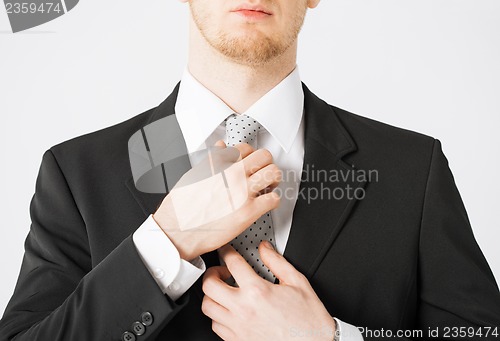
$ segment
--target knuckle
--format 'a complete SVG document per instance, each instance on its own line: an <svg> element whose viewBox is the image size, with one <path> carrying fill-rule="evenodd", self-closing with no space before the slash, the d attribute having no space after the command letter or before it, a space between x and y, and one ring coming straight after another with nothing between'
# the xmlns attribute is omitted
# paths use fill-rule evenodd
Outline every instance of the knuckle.
<svg viewBox="0 0 500 341"><path fill-rule="evenodd" d="M252 146L251 147L248 143L244 143L240 145L242 149L242 152L245 154L249 154L253 152L254 150Z"/></svg>
<svg viewBox="0 0 500 341"><path fill-rule="evenodd" d="M279 172L279 169L277 165L273 163L268 166L270 171L273 173Z"/></svg>
<svg viewBox="0 0 500 341"><path fill-rule="evenodd" d="M247 186L249 193L253 193L257 191L258 189L258 179L254 178L253 178L249 180Z"/></svg>
<svg viewBox="0 0 500 341"><path fill-rule="evenodd" d="M207 295L212 291L213 287L213 281L209 278L204 278L202 285L202 291Z"/></svg>
<svg viewBox="0 0 500 341"><path fill-rule="evenodd" d="M235 253L231 252L233 253L227 253L224 257L224 261L229 268L241 266L238 262L240 261L240 260Z"/></svg>
<svg viewBox="0 0 500 341"><path fill-rule="evenodd" d="M274 208L278 207L281 199L278 193L274 192L271 192L270 196L269 194L270 205Z"/></svg>
<svg viewBox="0 0 500 341"><path fill-rule="evenodd" d="M271 191L263 196L262 209L268 211L272 209L274 209L278 207L280 202L280 198L278 193Z"/></svg>
<svg viewBox="0 0 500 341"><path fill-rule="evenodd" d="M265 149L262 149L260 150L261 156L265 161L272 162L273 158L271 152L269 150Z"/></svg>
<svg viewBox="0 0 500 341"><path fill-rule="evenodd" d="M247 266L247 264L245 260L240 256L235 254L236 255L232 255L231 263L234 269L235 268L240 268L246 266Z"/></svg>
<svg viewBox="0 0 500 341"><path fill-rule="evenodd" d="M209 302L207 298L207 296L206 295L203 299L201 307L202 312L206 315L210 314L209 313L210 308L209 307Z"/></svg>
<svg viewBox="0 0 500 341"><path fill-rule="evenodd" d="M303 285L309 284L309 282L306 276L303 274L297 271L294 271L294 276L297 282Z"/></svg>
<svg viewBox="0 0 500 341"><path fill-rule="evenodd" d="M279 194L276 192L272 192L271 199L272 197L272 201L273 199L276 203L277 204L279 203L281 199Z"/></svg>
<svg viewBox="0 0 500 341"><path fill-rule="evenodd" d="M281 181L282 179L282 173L278 166L275 164L271 164L270 167L270 169L273 175L274 180L277 181Z"/></svg>
<svg viewBox="0 0 500 341"><path fill-rule="evenodd" d="M202 284L202 290L206 295L209 291L209 288L208 281L204 280Z"/></svg>
<svg viewBox="0 0 500 341"><path fill-rule="evenodd" d="M205 281L210 279L214 274L215 270L213 267L209 267L206 271L203 277L203 281L205 282Z"/></svg>
<svg viewBox="0 0 500 341"><path fill-rule="evenodd" d="M258 283L255 283L248 288L249 294L248 292L249 296L250 297L256 300L256 302L263 299L267 298L269 295L269 289L265 286L262 285Z"/></svg>
<svg viewBox="0 0 500 341"><path fill-rule="evenodd" d="M249 166L248 172L247 176L251 176L250 175L255 173L259 170L259 166L255 164L253 164Z"/></svg>

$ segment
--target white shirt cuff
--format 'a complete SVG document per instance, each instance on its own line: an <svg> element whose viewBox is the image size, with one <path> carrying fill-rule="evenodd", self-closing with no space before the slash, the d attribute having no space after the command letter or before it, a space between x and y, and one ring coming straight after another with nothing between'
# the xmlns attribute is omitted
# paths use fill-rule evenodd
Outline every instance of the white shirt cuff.
<svg viewBox="0 0 500 341"><path fill-rule="evenodd" d="M342 321L337 318L334 318L337 323L337 327L339 335L340 335L339 341L362 341L364 340L362 335L358 328Z"/></svg>
<svg viewBox="0 0 500 341"><path fill-rule="evenodd" d="M169 296L174 301L181 297L196 281L204 272L206 269L205 263L201 257L196 258L190 262L181 259L178 251L168 237L158 225L151 214L147 219L134 233L132 237L137 250L143 262L163 292Z"/></svg>

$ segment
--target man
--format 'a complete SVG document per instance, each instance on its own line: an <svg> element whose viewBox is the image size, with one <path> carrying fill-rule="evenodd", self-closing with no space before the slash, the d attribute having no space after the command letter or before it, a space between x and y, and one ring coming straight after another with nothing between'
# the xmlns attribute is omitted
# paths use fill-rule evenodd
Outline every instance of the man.
<svg viewBox="0 0 500 341"><path fill-rule="evenodd" d="M363 118L327 104L301 83L296 65L297 37L308 8L315 8L320 0L231 1L223 0L191 0L190 47L188 66L181 81L167 99L157 107L120 124L55 146L44 154L31 207L32 226L25 245L25 254L18 283L0 324L0 340L295 340L368 340L377 335L402 340L418 338L496 339L500 322L500 295L494 277L475 241L464 207L438 140ZM240 167L247 192L228 214L209 220L212 206L221 210L225 204L219 192L199 191L190 196L174 187L168 195L143 192L133 163L137 149L153 159L154 147L151 131L160 127L160 134L187 154L192 167L179 182L195 177L195 153L216 144L222 152L238 151L239 157L223 171ZM151 163L161 169L169 189L172 185L172 171L165 171L167 163ZM134 143L130 136L143 136L144 145ZM184 168L179 159L172 168ZM364 328L363 335L355 327Z"/></svg>

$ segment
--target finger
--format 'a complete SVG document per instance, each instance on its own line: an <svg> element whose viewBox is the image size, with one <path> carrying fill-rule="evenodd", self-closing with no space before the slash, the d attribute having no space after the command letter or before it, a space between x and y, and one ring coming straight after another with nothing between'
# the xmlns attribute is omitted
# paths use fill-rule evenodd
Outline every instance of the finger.
<svg viewBox="0 0 500 341"><path fill-rule="evenodd" d="M226 148L226 145L224 141L222 140L218 140L214 145L214 146L219 147Z"/></svg>
<svg viewBox="0 0 500 341"><path fill-rule="evenodd" d="M279 183L275 183L277 184L272 184L269 186L265 188L258 193L258 195L261 195L266 194L271 192L279 186Z"/></svg>
<svg viewBox="0 0 500 341"><path fill-rule="evenodd" d="M229 328L222 324L215 321L212 321L212 329L221 339L226 340L236 340L236 336L234 332Z"/></svg>
<svg viewBox="0 0 500 341"><path fill-rule="evenodd" d="M206 271L205 276L213 275L215 280L219 280L224 283L227 279L231 277L231 274L228 269L226 265L221 265L219 266L215 266L211 267Z"/></svg>
<svg viewBox="0 0 500 341"><path fill-rule="evenodd" d="M254 283L258 280L261 279L243 257L230 245L227 244L222 247L218 249L219 254L221 258L224 262L230 272L240 288L250 284ZM239 289L234 288L235 290Z"/></svg>
<svg viewBox="0 0 500 341"><path fill-rule="evenodd" d="M308 281L303 274L296 270L294 266L287 261L282 255L275 251L271 244L267 241L262 241L259 246L259 253L262 261L280 281L280 284L284 284L296 286L300 286L304 284L304 281Z"/></svg>
<svg viewBox="0 0 500 341"><path fill-rule="evenodd" d="M219 304L225 307L229 308L233 299L236 288L229 285L225 282L231 275L231 274L226 266L216 266L208 268L204 275L202 283L202 289L204 293Z"/></svg>
<svg viewBox="0 0 500 341"><path fill-rule="evenodd" d="M282 174L278 167L274 164L270 164L251 175L248 181L248 188L251 195L256 195L268 187L273 188L277 187L282 178Z"/></svg>
<svg viewBox="0 0 500 341"><path fill-rule="evenodd" d="M253 147L246 143L241 143L243 144L238 144L233 147L237 149L238 149L239 153L240 151L241 159L244 159L253 153L254 151Z"/></svg>
<svg viewBox="0 0 500 341"><path fill-rule="evenodd" d="M253 174L265 167L273 162L273 158L271 153L265 149L258 149L243 159L243 161L246 173L248 176Z"/></svg>
<svg viewBox="0 0 500 341"><path fill-rule="evenodd" d="M219 304L208 296L205 295L202 302L201 309L204 314L211 319L219 323L223 323L227 321L229 317L230 313L228 309Z"/></svg>
<svg viewBox="0 0 500 341"><path fill-rule="evenodd" d="M279 195L275 192L268 193L262 194L253 199L250 203L248 207L248 211L252 217L255 217L254 221L265 213L274 209L278 207L280 203L280 199Z"/></svg>

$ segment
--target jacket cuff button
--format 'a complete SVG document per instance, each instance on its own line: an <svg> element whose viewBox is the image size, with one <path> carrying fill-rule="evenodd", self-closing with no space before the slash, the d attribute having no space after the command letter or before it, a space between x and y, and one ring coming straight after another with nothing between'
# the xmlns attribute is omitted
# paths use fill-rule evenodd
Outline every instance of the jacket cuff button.
<svg viewBox="0 0 500 341"><path fill-rule="evenodd" d="M132 333L128 331L127 331L122 334L122 341L136 341L136 336Z"/></svg>
<svg viewBox="0 0 500 341"><path fill-rule="evenodd" d="M141 321L144 326L148 326L152 325L153 321L153 315L149 312L143 312L141 315Z"/></svg>
<svg viewBox="0 0 500 341"><path fill-rule="evenodd" d="M132 324L132 331L133 331L135 335L140 336L144 334L146 330L146 327L140 322L137 321Z"/></svg>

